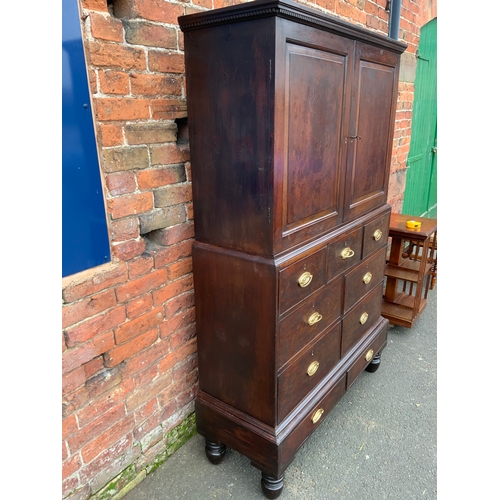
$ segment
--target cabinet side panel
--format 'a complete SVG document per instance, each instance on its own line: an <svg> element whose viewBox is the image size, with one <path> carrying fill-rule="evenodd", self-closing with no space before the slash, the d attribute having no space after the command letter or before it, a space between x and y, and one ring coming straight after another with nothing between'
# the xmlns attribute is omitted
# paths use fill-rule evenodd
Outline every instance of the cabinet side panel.
<svg viewBox="0 0 500 500"><path fill-rule="evenodd" d="M254 417L271 426L275 424L275 335L276 327L275 312L277 303L276 282L276 268L256 258L235 255L231 252L199 246L195 243L193 247L193 259L200 390Z"/></svg>
<svg viewBox="0 0 500 500"><path fill-rule="evenodd" d="M270 255L270 239L271 231L269 211L271 206L270 179L272 164L272 112L273 86L271 81L274 52L274 20L270 18L247 22L241 22L192 31L185 34L185 50L187 89L187 98L195 226L196 240L257 254Z"/></svg>

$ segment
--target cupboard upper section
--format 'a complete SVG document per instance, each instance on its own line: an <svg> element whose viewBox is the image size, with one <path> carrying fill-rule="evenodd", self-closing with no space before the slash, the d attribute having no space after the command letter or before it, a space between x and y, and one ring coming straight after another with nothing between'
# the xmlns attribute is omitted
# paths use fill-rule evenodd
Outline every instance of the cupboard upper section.
<svg viewBox="0 0 500 500"><path fill-rule="evenodd" d="M400 53L406 48L403 44L292 2L259 0L236 6L180 17L179 22L184 33L188 114L196 240L263 256L274 256L309 241L386 203L395 114Z"/></svg>

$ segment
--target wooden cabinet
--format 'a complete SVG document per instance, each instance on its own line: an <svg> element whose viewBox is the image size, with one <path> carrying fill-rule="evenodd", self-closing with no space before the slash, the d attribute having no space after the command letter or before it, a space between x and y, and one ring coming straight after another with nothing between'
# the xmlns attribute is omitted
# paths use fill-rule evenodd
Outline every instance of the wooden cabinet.
<svg viewBox="0 0 500 500"><path fill-rule="evenodd" d="M272 499L279 495L283 486L283 474L298 449L364 369L375 370L386 341L388 321L380 316L390 209L386 202L400 55L406 46L291 1L259 0L234 6L178 18L184 35L195 232L193 255L200 389L196 401L197 430L206 438L207 457L215 463L223 457L226 445L249 457L262 472L263 492Z"/></svg>

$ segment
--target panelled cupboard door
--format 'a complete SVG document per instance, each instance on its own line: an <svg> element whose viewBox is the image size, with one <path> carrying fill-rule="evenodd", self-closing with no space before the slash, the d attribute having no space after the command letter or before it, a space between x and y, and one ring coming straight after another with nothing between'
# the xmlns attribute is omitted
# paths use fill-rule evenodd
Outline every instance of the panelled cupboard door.
<svg viewBox="0 0 500 500"><path fill-rule="evenodd" d="M278 50L276 60L276 95L275 160L274 167L275 185L283 188L275 191L276 197L275 226L277 230L275 246L282 250L329 230L342 222L342 199L345 163L345 155L342 140L342 133L346 116L346 103L349 99L350 62L354 54L354 42L337 35L283 20L278 20Z"/></svg>
<svg viewBox="0 0 500 500"><path fill-rule="evenodd" d="M389 178L389 167L392 149L399 68L399 54L356 41L356 51L348 132L343 142L348 145L343 222L350 221L386 203Z"/></svg>

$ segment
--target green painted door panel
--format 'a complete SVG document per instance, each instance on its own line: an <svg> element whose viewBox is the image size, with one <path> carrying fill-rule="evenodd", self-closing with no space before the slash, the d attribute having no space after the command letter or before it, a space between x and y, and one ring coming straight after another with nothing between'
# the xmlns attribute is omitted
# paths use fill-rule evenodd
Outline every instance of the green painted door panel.
<svg viewBox="0 0 500 500"><path fill-rule="evenodd" d="M410 215L437 218L437 17L422 27L418 53L417 71L415 82L415 93L410 148L407 163L406 185L402 213Z"/></svg>

